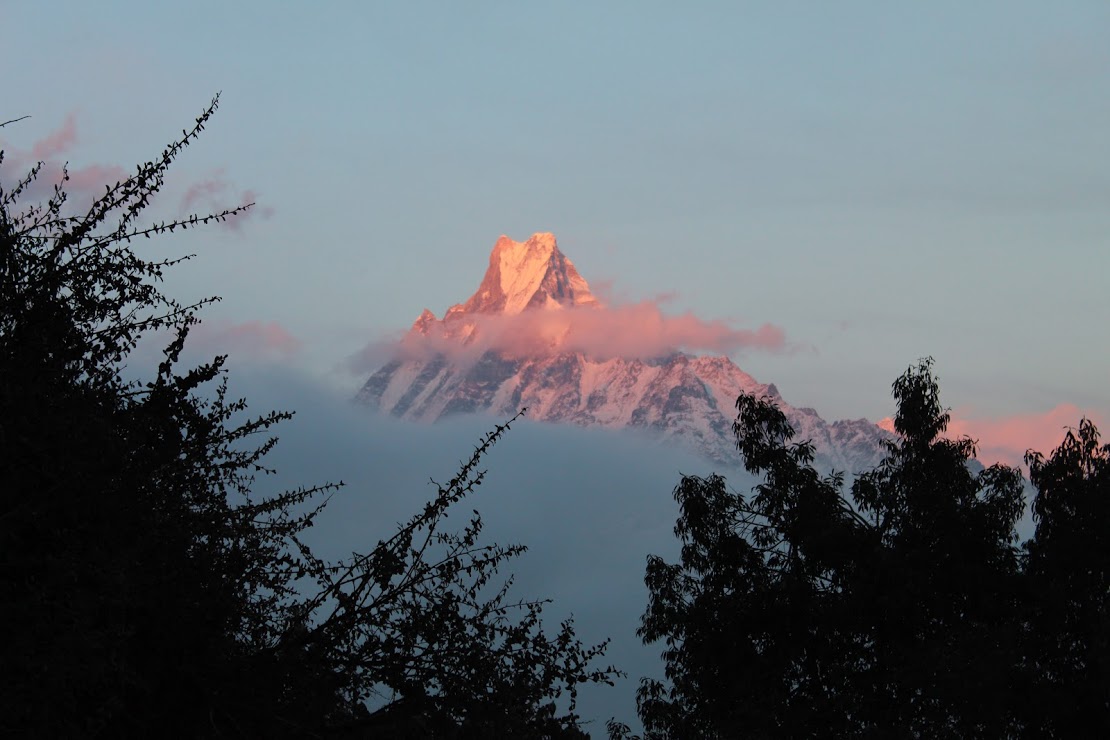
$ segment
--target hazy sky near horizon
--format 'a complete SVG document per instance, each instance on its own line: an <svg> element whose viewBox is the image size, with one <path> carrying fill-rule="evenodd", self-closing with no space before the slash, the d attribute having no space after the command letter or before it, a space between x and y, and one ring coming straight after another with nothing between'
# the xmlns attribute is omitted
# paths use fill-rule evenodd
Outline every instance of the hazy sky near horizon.
<svg viewBox="0 0 1110 740"><path fill-rule="evenodd" d="M750 329L768 322L782 329L791 350L738 352L737 364L799 406L814 406L827 418L885 416L893 411L889 383L919 356L934 355L945 399L962 417L990 420L1110 411L1110 348L1105 327L1110 308L1110 5L1100 0L899 3L581 2L230 3L22 2L0 1L6 60L1 119L33 116L0 131L11 164L31 161L37 152L85 169L86 180L151 158L221 90L221 109L203 136L179 161L156 209L167 215L256 199L258 211L238 226L164 239L155 249L199 254L171 277L171 290L183 298L219 293L225 300L207 314L229 339L249 335L277 359L353 392L362 379L336 370L362 346L405 330L425 306L438 314L476 289L495 238L550 230L587 280L616 303L668 297L663 309Z"/></svg>

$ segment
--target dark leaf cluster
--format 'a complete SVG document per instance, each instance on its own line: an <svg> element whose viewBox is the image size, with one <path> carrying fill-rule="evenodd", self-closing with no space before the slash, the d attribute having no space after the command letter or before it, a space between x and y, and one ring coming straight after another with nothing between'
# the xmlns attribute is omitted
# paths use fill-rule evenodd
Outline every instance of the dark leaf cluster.
<svg viewBox="0 0 1110 740"><path fill-rule="evenodd" d="M250 206L149 225L140 221L172 163L198 136L217 108L218 97L173 144L76 214L67 211L65 173L47 202L24 206L21 200L43 165L0 191L0 590L10 631L0 650L0 734L27 737L582 737L574 704L579 683L612 681L615 669L594 667L606 645L584 646L568 620L551 632L541 624L542 602L513 600L499 570L525 548L483 543L478 512L456 532L443 521L482 481L481 461L512 421L486 435L452 481L391 537L341 563L315 557L303 538L340 482L255 497L255 477L270 473L263 459L276 443L272 428L292 415L278 411L251 418L245 402L228 397L224 357L183 370L181 356L198 310L216 298L183 305L161 291L163 273L181 259L149 258L132 241L234 217ZM168 338L161 364L148 381L125 381L124 365L143 337Z"/></svg>
<svg viewBox="0 0 1110 740"><path fill-rule="evenodd" d="M975 464L975 441L944 437L950 417L941 405L931 360L924 360L893 383L899 409L883 463L845 485L842 474L821 475L814 469L812 444L793 441L794 431L771 397L740 396L734 432L748 471L762 480L748 496L728 489L722 476L684 477L674 491L681 510L674 532L683 544L678 564L649 556L645 580L650 597L638 635L664 647L665 681L644 678L637 696L646 738L1102 736L1110 732L1110 448L1101 444L1095 426L1085 419L1050 457L1029 453L1036 535L1020 547L1015 527L1024 510L1024 481L1019 469ZM611 721L610 737L632 737L628 726Z"/></svg>

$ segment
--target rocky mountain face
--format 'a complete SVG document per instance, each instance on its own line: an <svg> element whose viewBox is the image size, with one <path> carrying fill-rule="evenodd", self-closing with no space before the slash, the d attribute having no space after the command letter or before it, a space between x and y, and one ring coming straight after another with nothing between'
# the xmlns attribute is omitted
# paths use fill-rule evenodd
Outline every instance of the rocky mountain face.
<svg viewBox="0 0 1110 740"><path fill-rule="evenodd" d="M477 412L509 417L525 406L528 418L548 422L645 430L664 440L678 442L719 463L736 466L740 463L732 431L736 398L741 392L774 397L798 432L797 439L813 440L821 467L854 472L870 467L880 459L878 442L889 434L865 419L826 422L812 409L789 406L773 384L760 384L726 357L694 356L676 351L649 358L604 357L566 349L567 321L546 321L575 315L549 312L605 311L551 234L536 234L523 243L502 236L495 245L481 286L465 303L451 306L440 320L426 308L398 348L397 356L371 376L357 396L359 402L404 419L432 421L454 414Z"/></svg>

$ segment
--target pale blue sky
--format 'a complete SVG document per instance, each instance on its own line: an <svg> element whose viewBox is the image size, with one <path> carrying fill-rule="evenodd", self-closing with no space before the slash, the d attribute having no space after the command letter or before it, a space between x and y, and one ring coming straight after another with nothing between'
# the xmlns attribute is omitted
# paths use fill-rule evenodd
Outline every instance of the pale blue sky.
<svg viewBox="0 0 1110 740"><path fill-rule="evenodd" d="M230 322L277 321L305 343L304 352L287 360L355 390L360 380L331 371L366 342L406 328L425 306L438 313L474 291L496 236L552 231L585 277L629 302L675 292L668 309L752 327L773 321L799 349L788 356L751 352L734 358L760 380L776 382L791 403L815 406L826 418L888 415L890 381L918 356L933 354L948 404L987 416L1046 412L1061 402L1109 412L1110 218L1110 2L766 3L537 3L0 2L5 64L1 118L33 117L2 132L6 148L27 148L75 114L78 140L66 154L74 164L131 164L150 158L221 89L222 108L199 143L181 159L170 191L222 174L229 199L249 188L274 215L232 232L218 230L168 241L161 248L200 254L171 280L183 297L217 292L226 300L210 314Z"/></svg>

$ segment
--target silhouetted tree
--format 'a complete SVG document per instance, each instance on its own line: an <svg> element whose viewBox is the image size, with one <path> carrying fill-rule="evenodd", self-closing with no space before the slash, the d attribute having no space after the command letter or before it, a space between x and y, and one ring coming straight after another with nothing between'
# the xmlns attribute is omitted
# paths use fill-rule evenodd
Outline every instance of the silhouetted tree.
<svg viewBox="0 0 1110 740"><path fill-rule="evenodd" d="M139 222L174 159L196 138L217 107L217 97L183 136L74 216L66 211L65 174L46 204L21 204L42 165L0 193L0 590L8 632L0 650L0 734L33 737L225 736L236 737L580 737L573 703L579 682L612 680L615 670L590 668L605 646L583 647L568 620L552 635L540 623L541 602L512 602L496 571L524 547L481 544L478 512L460 532L442 531L445 514L482 481L479 462L510 425L501 425L484 438L456 476L392 537L346 562L321 561L299 537L318 515L334 485L294 490L263 499L251 495L252 483L275 439L252 443L291 414L275 412L244 420L245 401L228 399L223 356L196 368L180 370L179 359L197 311L215 298L184 306L160 291L162 272L181 260L149 260L131 247L131 241L234 217L250 206L148 226ZM158 370L146 382L124 380L122 368L141 338L159 329L171 337Z"/></svg>
<svg viewBox="0 0 1110 740"><path fill-rule="evenodd" d="M1025 663L1031 690L1027 700L1022 703L1022 715L1031 733L1057 737L1110 736L1110 445L1102 445L1095 424L1084 418L1077 429L1068 431L1063 442L1048 459L1032 450L1026 457L1032 483L1037 489L1032 508L1037 525L1034 538L1027 543L1031 623Z"/></svg>
<svg viewBox="0 0 1110 740"><path fill-rule="evenodd" d="M1099 447L1096 428L1085 419L1050 459L1029 453L1037 531L1025 552L1017 546L1016 524L1024 508L1022 476L1016 468L969 465L976 451L972 439L944 439L948 421L928 359L894 382L896 438L887 442L884 462L854 480L846 497L840 474L822 476L813 467L812 444L791 441L794 432L772 399L741 395L734 432L747 470L763 479L748 496L728 490L723 477L685 477L674 491L681 508L675 532L682 542L680 563L649 557L645 581L651 593L639 633L646 643L662 642L666 681L644 679L638 693L638 710L648 738L826 736L885 737L992 737L1022 735L1072 736L1109 731L1110 659L1107 605L1110 568L1110 446ZM610 722L611 738L632 736L626 725Z"/></svg>

